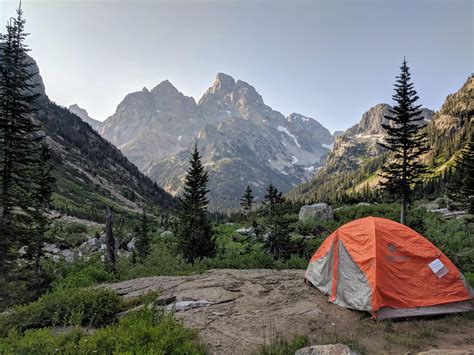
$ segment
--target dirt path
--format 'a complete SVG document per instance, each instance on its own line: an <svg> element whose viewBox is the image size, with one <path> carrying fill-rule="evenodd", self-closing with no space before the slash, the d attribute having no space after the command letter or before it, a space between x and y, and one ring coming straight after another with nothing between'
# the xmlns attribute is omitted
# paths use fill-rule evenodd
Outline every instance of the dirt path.
<svg viewBox="0 0 474 355"><path fill-rule="evenodd" d="M258 350L261 345L272 341L279 337L289 337L293 334L309 336L311 344L333 343L340 342L345 343L356 350L377 354L385 353L395 354L432 349L461 349L474 351L474 318L472 314L460 316L451 316L428 320L386 322L373 322L368 314L348 310L327 302L327 298L314 288L305 285L303 281L304 270L213 270L201 275L174 277L148 277L107 285L126 298L134 297L152 290L162 290L162 296L175 296L177 301L204 300L212 303L207 306L176 312L176 317L183 320L186 326L198 329L202 339L215 354L247 354Z"/></svg>

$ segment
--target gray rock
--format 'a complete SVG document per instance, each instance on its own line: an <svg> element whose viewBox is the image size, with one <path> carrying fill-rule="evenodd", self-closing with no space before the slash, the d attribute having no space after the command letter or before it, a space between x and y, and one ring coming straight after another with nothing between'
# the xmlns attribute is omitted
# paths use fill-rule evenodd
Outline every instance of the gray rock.
<svg viewBox="0 0 474 355"><path fill-rule="evenodd" d="M341 344L329 344L327 345L319 345L306 347L298 350L293 355L356 355L357 353L351 350L347 345Z"/></svg>
<svg viewBox="0 0 474 355"><path fill-rule="evenodd" d="M237 233L247 236L255 235L253 227L249 227L247 228L241 228L236 230Z"/></svg>
<svg viewBox="0 0 474 355"><path fill-rule="evenodd" d="M89 239L80 245L79 248L78 248L81 253L86 254L98 251L100 250L101 244L98 238L92 238L90 239Z"/></svg>
<svg viewBox="0 0 474 355"><path fill-rule="evenodd" d="M206 300L190 300L188 301L180 301L170 304L165 307L166 310L178 312L179 311L185 311L196 308L205 307L206 307L212 304L213 303Z"/></svg>
<svg viewBox="0 0 474 355"><path fill-rule="evenodd" d="M65 249L61 251L61 253L64 258L66 262L71 263L77 261L78 257L79 259L79 255L76 251L69 249Z"/></svg>
<svg viewBox="0 0 474 355"><path fill-rule="evenodd" d="M54 244L50 243L44 243L43 250L46 253L54 254L58 254L60 253L60 249Z"/></svg>
<svg viewBox="0 0 474 355"><path fill-rule="evenodd" d="M164 238L170 238L174 236L173 232L171 231L166 231L162 232L160 236Z"/></svg>
<svg viewBox="0 0 474 355"><path fill-rule="evenodd" d="M132 252L135 251L136 238L132 238L132 240L128 243L127 244L127 250L128 252Z"/></svg>
<svg viewBox="0 0 474 355"><path fill-rule="evenodd" d="M457 218L455 219L461 218L468 213L466 212L468 211L452 211L447 208L439 208L441 209L437 209L431 210L432 213L436 213L441 214L441 216L447 219L448 219Z"/></svg>
<svg viewBox="0 0 474 355"><path fill-rule="evenodd" d="M302 207L299 212L299 219L300 221L308 219L313 219L323 221L333 220L333 213L332 209L328 204L324 203L317 203L312 205L306 205Z"/></svg>

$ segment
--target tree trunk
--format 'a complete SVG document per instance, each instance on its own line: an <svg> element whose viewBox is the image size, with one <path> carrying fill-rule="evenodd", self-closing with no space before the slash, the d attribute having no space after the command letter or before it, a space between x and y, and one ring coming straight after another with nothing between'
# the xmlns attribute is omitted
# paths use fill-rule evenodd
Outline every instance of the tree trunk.
<svg viewBox="0 0 474 355"><path fill-rule="evenodd" d="M111 272L116 273L115 261L116 263L115 252L115 241L113 235L113 229L112 212L110 208L107 208L106 217L106 228L105 232L106 234L105 238L106 246L106 253L105 257L107 266Z"/></svg>
<svg viewBox="0 0 474 355"><path fill-rule="evenodd" d="M406 220L407 202L406 194L404 193L402 193L401 200L401 208L400 219L400 223L405 225Z"/></svg>

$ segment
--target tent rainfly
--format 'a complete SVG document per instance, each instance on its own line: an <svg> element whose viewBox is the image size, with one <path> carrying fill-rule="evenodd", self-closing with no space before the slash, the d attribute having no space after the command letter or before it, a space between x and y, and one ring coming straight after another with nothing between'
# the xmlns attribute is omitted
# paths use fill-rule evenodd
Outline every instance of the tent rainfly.
<svg viewBox="0 0 474 355"><path fill-rule="evenodd" d="M306 273L305 278L319 290L329 296L329 301L346 308L371 312L374 318L380 319L463 312L473 310L473 293L463 276L449 259L437 248L421 235L405 225L383 218L365 217L348 223L339 228L326 239L310 260Z"/></svg>

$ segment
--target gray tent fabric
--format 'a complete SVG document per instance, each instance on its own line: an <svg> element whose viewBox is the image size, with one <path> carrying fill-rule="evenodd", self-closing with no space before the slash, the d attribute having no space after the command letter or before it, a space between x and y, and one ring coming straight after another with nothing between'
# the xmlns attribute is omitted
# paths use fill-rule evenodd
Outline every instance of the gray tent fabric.
<svg viewBox="0 0 474 355"><path fill-rule="evenodd" d="M327 254L319 259L309 264L308 268L306 272L306 279L312 283L319 291L326 295L330 295L332 287L332 283L334 272L334 240Z"/></svg>
<svg viewBox="0 0 474 355"><path fill-rule="evenodd" d="M359 310L372 311L372 301L371 297L372 291L365 274L353 260L343 244L340 240L338 243L338 264L337 273L336 296L334 303L344 307Z"/></svg>
<svg viewBox="0 0 474 355"><path fill-rule="evenodd" d="M384 307L380 308L377 312L377 318L380 319L398 318L430 315L447 314L453 313L468 312L474 310L474 308L471 301L463 301L459 302L454 302L450 303L431 306L424 307L408 308L394 308Z"/></svg>

